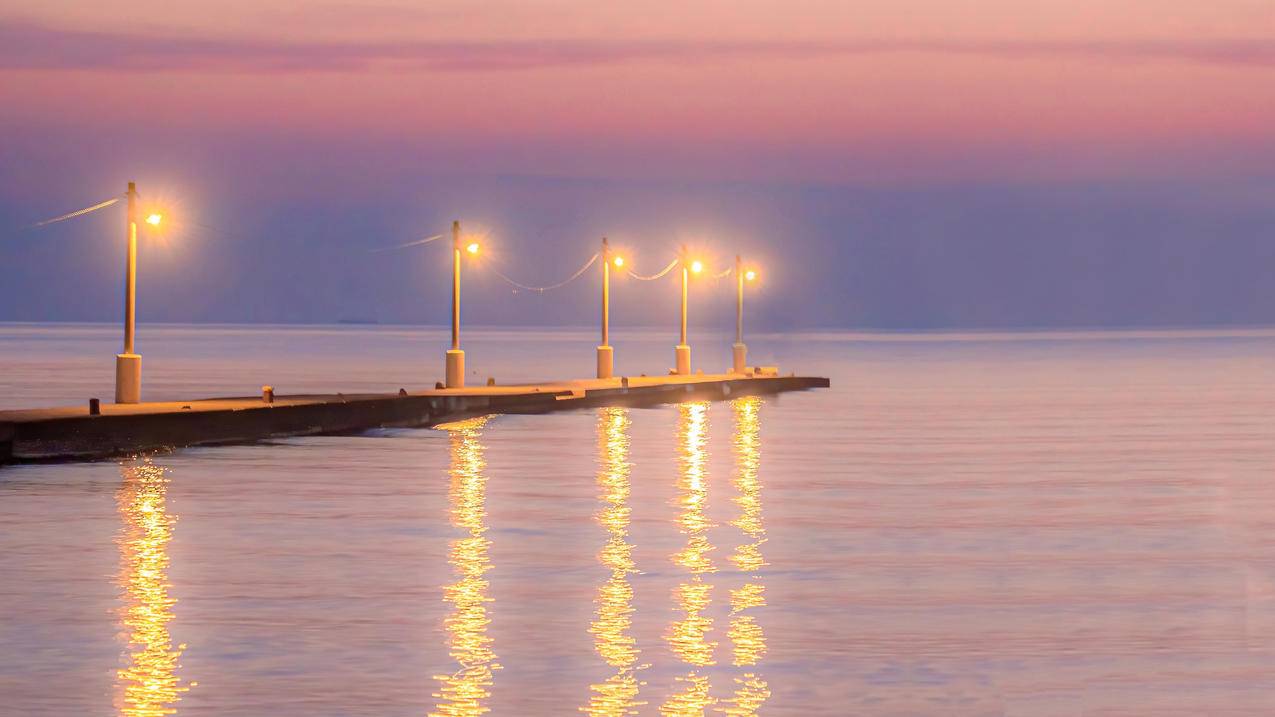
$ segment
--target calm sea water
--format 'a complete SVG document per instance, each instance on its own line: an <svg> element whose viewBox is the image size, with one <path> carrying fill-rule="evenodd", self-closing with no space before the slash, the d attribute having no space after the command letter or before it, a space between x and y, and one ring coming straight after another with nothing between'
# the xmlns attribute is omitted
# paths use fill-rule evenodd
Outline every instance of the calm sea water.
<svg viewBox="0 0 1275 717"><path fill-rule="evenodd" d="M1275 692L1275 332L928 335L782 335L751 338L754 361L832 377L833 389L721 403L480 419L444 427L172 452L119 461L0 468L0 713L7 715L492 715L646 714L897 715L1270 714ZM268 382L280 392L386 390L427 386L439 377L445 336L427 329L142 326L147 398L251 394ZM115 327L0 325L0 408L72 403L111 393ZM593 332L485 330L465 336L470 366L503 382L590 372ZM670 336L628 331L616 347L619 371L661 373L672 357ZM727 336L697 336L697 361L712 369L729 361Z"/></svg>

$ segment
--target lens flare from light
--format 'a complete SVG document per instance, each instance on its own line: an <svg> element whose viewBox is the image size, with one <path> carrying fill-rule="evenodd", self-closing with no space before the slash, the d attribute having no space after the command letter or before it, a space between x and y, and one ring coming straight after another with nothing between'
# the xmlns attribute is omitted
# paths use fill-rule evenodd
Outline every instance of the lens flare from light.
<svg viewBox="0 0 1275 717"><path fill-rule="evenodd" d="M147 217L145 221L149 224L153 226L159 226L163 218L163 215L158 213L152 213Z"/></svg>
<svg viewBox="0 0 1275 717"><path fill-rule="evenodd" d="M756 279L757 275L756 271L750 269L745 272L744 278L748 281L752 281Z"/></svg>
<svg viewBox="0 0 1275 717"><path fill-rule="evenodd" d="M480 246L476 241L467 245L466 249L471 255L475 255L479 252Z"/></svg>
<svg viewBox="0 0 1275 717"><path fill-rule="evenodd" d="M690 268L691 272L697 274L701 273L704 268L703 262L696 260L691 263Z"/></svg>
<svg viewBox="0 0 1275 717"><path fill-rule="evenodd" d="M613 263L618 269L624 266L625 261L623 257L618 256L613 258Z"/></svg>

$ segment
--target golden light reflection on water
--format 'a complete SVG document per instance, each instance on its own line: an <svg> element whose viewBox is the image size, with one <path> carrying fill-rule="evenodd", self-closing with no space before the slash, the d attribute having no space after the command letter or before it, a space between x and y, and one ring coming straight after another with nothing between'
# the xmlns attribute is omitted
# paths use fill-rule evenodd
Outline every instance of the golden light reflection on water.
<svg viewBox="0 0 1275 717"><path fill-rule="evenodd" d="M742 571L749 574L749 581L731 592L731 615L728 635L732 644L733 665L752 669L763 659L767 650L764 632L750 611L765 604L764 585L759 571L766 565L760 548L766 539L762 515L761 488L758 476L760 460L760 432L759 411L763 400L756 397L741 397L731 402L735 421L734 450L736 462L734 485L737 493L733 499L739 509L739 516L730 522L746 536L731 556L731 562ZM737 689L719 710L725 714L742 717L755 714L770 695L768 683L755 672L749 671L735 679Z"/></svg>
<svg viewBox="0 0 1275 717"><path fill-rule="evenodd" d="M453 525L468 532L467 536L451 541L449 559L458 580L444 588L444 599L454 607L444 622L450 655L459 665L453 674L434 676L440 683L439 691L432 696L440 700L432 715L451 717L482 715L491 709L484 703L490 695L494 670L500 669L487 630L490 621L486 604L492 601L487 595L488 582L484 576L491 567L488 555L489 541L486 537L485 487L486 483L481 431L488 418L482 417L438 426L450 432L450 452L451 456L449 489L450 517Z"/></svg>
<svg viewBox="0 0 1275 717"><path fill-rule="evenodd" d="M177 674L180 658L187 645L172 645L168 624L174 619L173 608L177 601L169 595L167 572L169 563L168 548L176 518L166 511L167 477L163 468L145 460L121 465L122 484L117 496L118 510L125 524L117 540L121 556L120 584L124 594L122 625L128 636L130 653L128 667L118 670L119 714L131 717L151 717L174 714L182 694L195 684L183 685Z"/></svg>
<svg viewBox="0 0 1275 717"><path fill-rule="evenodd" d="M636 708L647 703L636 699L643 683L636 676L639 651L631 634L633 590L627 575L637 572L632 556L633 546L627 541L630 518L629 498L631 493L628 431L630 422L627 409L612 406L598 411L599 470L597 479L602 507L596 518L608 533L607 541L598 555L599 562L612 573L598 590L596 615L589 631L594 637L595 649L606 663L617 670L603 682L591 685L592 694L588 705L580 708L583 713L608 717L637 714Z"/></svg>
<svg viewBox="0 0 1275 717"><path fill-rule="evenodd" d="M667 716L700 715L713 703L709 678L693 668L713 666L716 643L706 639L712 628L712 619L702 614L711 602L712 585L704 581L703 575L716 571L709 554L713 549L707 535L712 525L705 512L707 505L707 462L708 402L679 404L677 431L679 450L679 472L677 505L680 509L677 521L679 528L687 537L686 547L672 556L672 562L690 572L690 578L674 589L673 600L684 617L670 625L665 638L674 654L693 669L685 675L676 678L680 684L660 707L660 713Z"/></svg>

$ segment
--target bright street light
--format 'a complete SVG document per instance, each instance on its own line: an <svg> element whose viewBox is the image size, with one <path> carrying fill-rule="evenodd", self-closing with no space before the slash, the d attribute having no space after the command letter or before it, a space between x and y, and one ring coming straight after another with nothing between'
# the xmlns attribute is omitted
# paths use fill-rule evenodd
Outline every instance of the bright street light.
<svg viewBox="0 0 1275 717"><path fill-rule="evenodd" d="M615 256L612 261L615 267L620 268L624 267L624 258L620 256Z"/></svg>
<svg viewBox="0 0 1275 717"><path fill-rule="evenodd" d="M472 242L467 245L466 250L472 255L476 255L479 251L480 247L477 242Z"/></svg>
<svg viewBox="0 0 1275 717"><path fill-rule="evenodd" d="M696 260L691 263L690 269L692 273L698 274L702 272L704 267L703 262Z"/></svg>
<svg viewBox="0 0 1275 717"><path fill-rule="evenodd" d="M745 280L749 281L753 281L757 277L756 271L750 269L745 272L744 276Z"/></svg>
<svg viewBox="0 0 1275 717"><path fill-rule="evenodd" d="M153 226L157 226L161 223L162 219L162 215L158 213L151 213L146 219L147 223Z"/></svg>

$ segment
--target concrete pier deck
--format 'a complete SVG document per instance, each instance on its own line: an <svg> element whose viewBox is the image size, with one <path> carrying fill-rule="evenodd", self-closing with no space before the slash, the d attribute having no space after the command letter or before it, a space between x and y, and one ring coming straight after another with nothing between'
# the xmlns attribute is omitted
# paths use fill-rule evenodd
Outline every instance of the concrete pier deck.
<svg viewBox="0 0 1275 717"><path fill-rule="evenodd" d="M288 436L352 433L382 427L424 427L476 415L508 413L537 413L609 405L641 406L697 400L721 400L743 395L769 394L830 386L828 378L792 376L743 376L736 374L629 377L625 386L620 378L575 380L537 384L428 390L395 394L280 395L267 404L260 396L130 404L102 404L100 415L89 415L88 406L0 411L0 464L19 462L91 460L146 451L201 445L244 443Z"/></svg>

